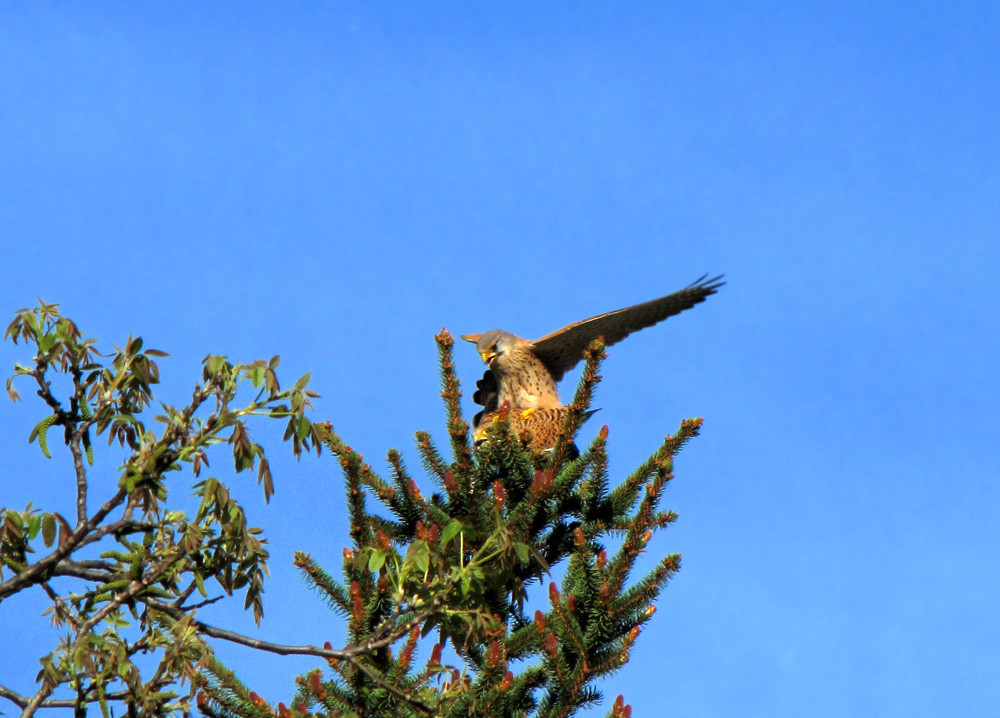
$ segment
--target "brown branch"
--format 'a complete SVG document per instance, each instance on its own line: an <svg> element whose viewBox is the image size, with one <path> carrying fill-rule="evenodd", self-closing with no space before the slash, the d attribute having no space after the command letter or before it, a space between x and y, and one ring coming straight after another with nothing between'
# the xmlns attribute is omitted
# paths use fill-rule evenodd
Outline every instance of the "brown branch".
<svg viewBox="0 0 1000 718"><path fill-rule="evenodd" d="M46 580L40 584L55 606L55 616L64 618L74 630L78 629L78 622L72 611L62 598L50 585Z"/></svg>
<svg viewBox="0 0 1000 718"><path fill-rule="evenodd" d="M81 526L87 522L87 505L88 483L83 454L80 444L81 440L79 434L75 431L69 446L72 455L77 488L77 526Z"/></svg>
<svg viewBox="0 0 1000 718"><path fill-rule="evenodd" d="M39 560L23 571L0 584L0 601L28 586L36 584L45 579L56 565L79 547L94 542L113 530L112 525L95 530L97 526L108 514L125 500L127 493L125 488L121 488L101 506L89 520L75 529L64 542L51 553Z"/></svg>
<svg viewBox="0 0 1000 718"><path fill-rule="evenodd" d="M86 402L86 390L81 384L82 373L75 362L70 368L73 378L74 393L71 399L74 421L73 431L68 444L72 455L77 487L77 525L83 525L87 520L87 505L88 483L83 453L81 446L83 432L87 430L87 422L80 426L79 408L81 401Z"/></svg>
<svg viewBox="0 0 1000 718"><path fill-rule="evenodd" d="M406 622L394 628L380 638L348 646L342 649L329 649L308 645L285 645L257 639L225 629L219 628L195 619L190 622L203 635L279 655L306 655L329 659L352 661L357 656L370 654L381 648L389 646L410 632L414 626L419 625L432 616L438 609L443 599L436 596L433 605L418 614ZM139 600L150 608L179 619L187 615L186 610L150 597L140 597Z"/></svg>
<svg viewBox="0 0 1000 718"><path fill-rule="evenodd" d="M59 401L54 396L51 392L51 383L44 377L48 365L44 362L36 362L37 369L30 373L35 379L39 387L37 395L43 399L57 417L60 422L65 418L66 413Z"/></svg>
<svg viewBox="0 0 1000 718"><path fill-rule="evenodd" d="M65 576L77 578L87 581L92 581L98 583L104 583L108 581L112 574L110 567L105 567L102 569L88 569L68 561L62 561L54 567L50 574L52 576Z"/></svg>
<svg viewBox="0 0 1000 718"><path fill-rule="evenodd" d="M178 607L185 611L194 611L206 606L213 604L225 598L225 595L221 595L208 599L206 599L198 603L186 606L182 605Z"/></svg>
<svg viewBox="0 0 1000 718"><path fill-rule="evenodd" d="M17 706L22 709L26 708L31 699L26 696L22 695L0 684L0 697L8 699ZM76 698L73 699L53 699L43 701L39 708L76 708L80 699ZM114 701L131 699L131 694L125 691L104 694L104 699ZM82 698L84 702L92 703L101 700L97 695L89 695ZM88 692L96 692L96 688L91 688Z"/></svg>

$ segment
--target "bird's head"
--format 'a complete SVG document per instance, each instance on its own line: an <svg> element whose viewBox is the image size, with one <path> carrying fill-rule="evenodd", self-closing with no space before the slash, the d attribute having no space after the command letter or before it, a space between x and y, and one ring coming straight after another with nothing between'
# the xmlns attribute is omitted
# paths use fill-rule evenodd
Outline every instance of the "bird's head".
<svg viewBox="0 0 1000 718"><path fill-rule="evenodd" d="M488 366L492 366L493 362L514 347L518 337L506 331L494 329L482 334L466 335L460 336L464 340L476 344L477 351L483 360Z"/></svg>

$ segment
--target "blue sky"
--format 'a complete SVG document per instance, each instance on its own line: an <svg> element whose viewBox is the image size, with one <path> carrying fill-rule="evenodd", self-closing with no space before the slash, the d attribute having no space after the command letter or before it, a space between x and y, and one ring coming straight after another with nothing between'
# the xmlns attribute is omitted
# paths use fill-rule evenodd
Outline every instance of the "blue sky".
<svg viewBox="0 0 1000 718"><path fill-rule="evenodd" d="M208 352L246 360L280 354L286 382L309 370L322 397L316 411L375 465L394 446L418 467L411 434L422 428L444 437L433 336L443 325L456 334L501 327L531 339L578 319L669 293L707 272L726 273L728 284L708 303L613 347L584 437L609 424L611 469L624 476L687 416L705 416L704 434L681 454L665 501L682 519L652 543L651 556L679 550L684 562L625 670L603 686L609 701L623 692L638 716L983 716L1000 701L997 434L1000 238L1000 7L992 3L565 3L449 3L95 4L8 3L0 15L0 230L5 268L0 311L51 300L106 345L136 333L173 356L162 362L162 400L184 402ZM258 633L244 616L219 611L211 620L281 642L335 641L339 625L290 570L291 551L303 548L335 568L346 540L339 473L330 459L289 462L273 436L277 494L266 508L251 485L241 490L274 551L264 625ZM43 407L0 403L1 505L68 506L68 458L46 461L24 441ZM285 700L308 661L266 660L223 646L224 655L270 700ZM0 622L21 622L17 649L39 654L52 638L31 602L17 598L0 606ZM0 682L30 693L34 660L0 663ZM470 345L457 347L458 369L468 388L483 369ZM26 360L25 352L4 344L2 364ZM4 630L0 654L11 656L13 632Z"/></svg>

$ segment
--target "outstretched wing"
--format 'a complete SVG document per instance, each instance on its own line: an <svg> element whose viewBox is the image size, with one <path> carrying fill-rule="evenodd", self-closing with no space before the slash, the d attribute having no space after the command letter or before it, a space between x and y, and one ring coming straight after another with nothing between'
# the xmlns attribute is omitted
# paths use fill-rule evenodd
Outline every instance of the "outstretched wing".
<svg viewBox="0 0 1000 718"><path fill-rule="evenodd" d="M703 301L723 285L722 275L709 279L704 275L687 287L669 295L643 303L592 317L566 326L531 343L531 350L543 363L557 382L580 361L587 346L595 339L602 336L606 345L615 344L634 332L653 325L692 307Z"/></svg>

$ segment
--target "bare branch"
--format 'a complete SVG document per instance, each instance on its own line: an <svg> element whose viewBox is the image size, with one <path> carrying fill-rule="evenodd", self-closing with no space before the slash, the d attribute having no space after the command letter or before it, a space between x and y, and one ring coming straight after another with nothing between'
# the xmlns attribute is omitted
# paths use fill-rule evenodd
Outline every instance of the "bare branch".
<svg viewBox="0 0 1000 718"><path fill-rule="evenodd" d="M420 625L435 613L443 600L436 597L433 605L416 615L408 621L392 629L380 638L367 641L361 644L349 645L342 649L330 649L307 645L285 645L253 638L225 629L219 628L195 619L190 622L199 632L207 636L279 655L307 655L330 659L351 661L358 656L370 654L379 649L391 645L410 632L414 626ZM187 615L185 610L149 597L143 597L138 599L149 607L179 619Z"/></svg>
<svg viewBox="0 0 1000 718"><path fill-rule="evenodd" d="M99 583L104 583L111 577L112 573L110 567L106 567L104 570L84 568L70 562L63 561L56 565L51 572L51 576L62 576L78 578Z"/></svg>
<svg viewBox="0 0 1000 718"><path fill-rule="evenodd" d="M0 685L0 696L9 700L21 709L26 708L31 699L4 686ZM43 701L38 708L76 708L80 699L52 699ZM104 694L104 699L110 701L128 700L132 696L126 690ZM91 688L82 700L88 703L98 702L100 698L96 695L96 688Z"/></svg>
<svg viewBox="0 0 1000 718"><path fill-rule="evenodd" d="M74 470L76 478L77 494L76 509L77 507L77 526L83 526L87 521L87 504L88 482L83 453L81 446L81 440L78 433L75 431L69 446L73 459Z"/></svg>

